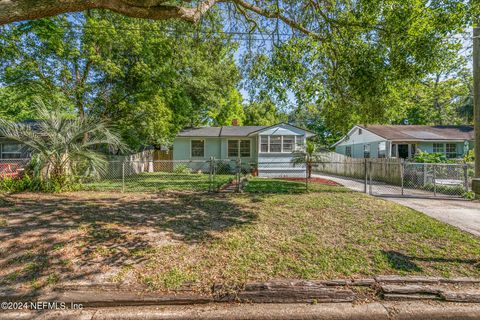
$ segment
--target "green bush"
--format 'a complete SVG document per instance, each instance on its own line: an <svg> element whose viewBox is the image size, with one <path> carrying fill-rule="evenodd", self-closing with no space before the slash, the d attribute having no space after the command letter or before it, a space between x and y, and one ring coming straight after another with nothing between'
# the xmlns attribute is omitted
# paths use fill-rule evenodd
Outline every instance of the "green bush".
<svg viewBox="0 0 480 320"><path fill-rule="evenodd" d="M419 163L451 163L452 161L447 159L445 155L441 153L430 153L419 150L414 154L413 161Z"/></svg>
<svg viewBox="0 0 480 320"><path fill-rule="evenodd" d="M235 172L231 166L229 162L218 162L216 166L216 173L219 174L234 174Z"/></svg>
<svg viewBox="0 0 480 320"><path fill-rule="evenodd" d="M57 181L52 179L41 180L37 178L32 178L26 174L20 178L10 178L8 177L0 179L0 192L21 192L25 191L40 192L46 192L51 193L56 192L77 191L82 189L82 185L80 183L74 182Z"/></svg>
<svg viewBox="0 0 480 320"><path fill-rule="evenodd" d="M430 191L434 191L435 189L437 193L439 193L449 195L459 195L464 196L465 192L465 187L461 185L452 185L454 186L443 185L437 184L435 187L433 183L428 183L422 187L422 189Z"/></svg>
<svg viewBox="0 0 480 320"><path fill-rule="evenodd" d="M468 163L474 162L474 150L472 149L473 150L469 150L469 152L464 156L464 160L467 164Z"/></svg>
<svg viewBox="0 0 480 320"><path fill-rule="evenodd" d="M180 165L176 165L173 171L174 173L179 174L189 174L191 173L191 169L185 164L178 164Z"/></svg>

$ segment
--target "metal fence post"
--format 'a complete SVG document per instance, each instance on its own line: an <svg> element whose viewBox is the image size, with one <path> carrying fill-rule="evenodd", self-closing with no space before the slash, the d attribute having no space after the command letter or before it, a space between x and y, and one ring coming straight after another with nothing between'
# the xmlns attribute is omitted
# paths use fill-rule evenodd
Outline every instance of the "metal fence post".
<svg viewBox="0 0 480 320"><path fill-rule="evenodd" d="M236 162L237 168L236 181L237 179L236 191L239 192L240 192L240 188L241 172L241 160L239 157Z"/></svg>
<svg viewBox="0 0 480 320"><path fill-rule="evenodd" d="M404 193L404 178L405 166L405 162L402 158L400 161L400 167L401 183L401 194L403 197Z"/></svg>
<svg viewBox="0 0 480 320"><path fill-rule="evenodd" d="M211 155L209 162L209 192L212 192L213 190L213 158Z"/></svg>
<svg viewBox="0 0 480 320"><path fill-rule="evenodd" d="M212 156L212 191L215 192L216 190L216 180L215 182L216 176L216 160L214 156Z"/></svg>
<svg viewBox="0 0 480 320"><path fill-rule="evenodd" d="M368 169L367 164L367 160L365 157L364 162L364 193L367 193L368 175Z"/></svg>
<svg viewBox="0 0 480 320"><path fill-rule="evenodd" d="M433 169L433 184L434 192L434 196L436 196L436 165L434 164L432 165Z"/></svg>
<svg viewBox="0 0 480 320"><path fill-rule="evenodd" d="M369 173L369 194L372 195L372 179L373 165L372 161L369 161L369 171L368 169Z"/></svg>
<svg viewBox="0 0 480 320"><path fill-rule="evenodd" d="M469 191L468 178L468 164L464 164L463 169L464 177L465 191L467 192Z"/></svg>
<svg viewBox="0 0 480 320"><path fill-rule="evenodd" d="M309 173L311 168L309 167L309 163L307 154L305 154L305 187L307 192L308 190L308 179Z"/></svg>
<svg viewBox="0 0 480 320"><path fill-rule="evenodd" d="M123 160L122 165L122 194L125 190L125 163Z"/></svg>

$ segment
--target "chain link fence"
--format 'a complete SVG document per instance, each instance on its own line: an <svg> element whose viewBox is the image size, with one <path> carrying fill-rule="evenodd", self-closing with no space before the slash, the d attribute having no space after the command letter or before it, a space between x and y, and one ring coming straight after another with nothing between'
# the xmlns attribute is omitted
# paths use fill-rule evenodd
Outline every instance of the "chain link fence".
<svg viewBox="0 0 480 320"><path fill-rule="evenodd" d="M108 161L105 168L79 177L80 186L83 190L94 191L141 192L176 191L217 192L240 192L246 181L247 177L257 177L264 178L266 182L270 179L286 179L295 184L295 189L307 190L307 166L303 164L295 164L287 161L281 162L275 161L251 162L238 159L218 159L212 158L208 160L154 160L146 158L134 160L129 159ZM9 159L0 161L0 178L14 178L21 177L30 159Z"/></svg>
<svg viewBox="0 0 480 320"><path fill-rule="evenodd" d="M398 159L350 159L346 161L319 162L314 165L314 173L323 175L352 189L376 195L389 196L443 197L468 197L471 190L471 184L474 173L473 164L429 163L417 163L409 162Z"/></svg>
<svg viewBox="0 0 480 320"><path fill-rule="evenodd" d="M13 179L21 177L24 171L30 160L31 159L0 159L0 178L9 178Z"/></svg>
<svg viewBox="0 0 480 320"><path fill-rule="evenodd" d="M207 191L212 192L228 188L233 191L237 191L242 174L247 172L244 165L242 166L241 162L237 160L212 159L208 160L190 160L186 161L166 160L109 161L105 171L93 178L85 179L81 182L87 190L119 191L125 192L134 191Z"/></svg>

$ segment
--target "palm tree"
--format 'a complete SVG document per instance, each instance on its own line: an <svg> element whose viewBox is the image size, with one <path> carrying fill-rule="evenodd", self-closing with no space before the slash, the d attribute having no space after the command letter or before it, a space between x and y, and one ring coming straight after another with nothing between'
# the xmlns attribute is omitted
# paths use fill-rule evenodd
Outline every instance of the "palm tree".
<svg viewBox="0 0 480 320"><path fill-rule="evenodd" d="M105 170L106 164L106 159L104 155L96 150L108 147L120 150L125 150L124 145L117 134L111 131L106 122L90 116L74 119L68 119L58 110L51 111L46 108L44 104L40 102L37 108L37 113L40 120L33 125L25 123L15 123L0 119L0 135L23 144L33 156L30 163L34 177L58 182L62 185L75 175L87 175L98 174Z"/></svg>
<svg viewBox="0 0 480 320"><path fill-rule="evenodd" d="M299 164L305 164L307 169L307 178L311 178L313 164L321 159L320 158L316 153L317 151L316 145L311 141L307 140L306 143L305 149L296 151L293 153L293 157L291 161L294 165Z"/></svg>

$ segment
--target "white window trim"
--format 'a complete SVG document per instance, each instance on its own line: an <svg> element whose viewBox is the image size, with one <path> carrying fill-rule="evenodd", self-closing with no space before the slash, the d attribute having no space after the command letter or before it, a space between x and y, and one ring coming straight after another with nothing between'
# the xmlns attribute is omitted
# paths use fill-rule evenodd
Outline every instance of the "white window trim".
<svg viewBox="0 0 480 320"><path fill-rule="evenodd" d="M249 147L250 151L249 150L250 155L248 157L239 157L241 158L247 159L252 158L252 154L253 152L252 147L252 143L251 139L245 138L241 138L237 139L227 139L227 146L226 150L227 158L231 159L235 159L240 158L237 156L229 156L228 153L228 145L229 141L242 141L242 140L246 141L250 141ZM241 155L240 150L240 143L238 143L238 154L239 156Z"/></svg>
<svg viewBox="0 0 480 320"><path fill-rule="evenodd" d="M301 139L303 143L304 146L305 144L305 139L303 135L297 135L289 134L287 135L258 135L258 151L259 155L260 153L267 154L265 153L274 154L290 154L298 150L297 145L297 139ZM270 149L271 142L270 141L270 137L273 136L279 136L281 137L280 141L281 151L279 152L271 152ZM284 151L283 144L284 136L290 136L294 137L293 142L293 150L291 151ZM263 137L267 137L267 152L261 151L261 147L262 145L261 138Z"/></svg>
<svg viewBox="0 0 480 320"><path fill-rule="evenodd" d="M190 154L190 159L203 159L205 158L206 150L206 139L190 139L190 146L189 150ZM203 156L193 156L192 153L192 141L203 141Z"/></svg>

